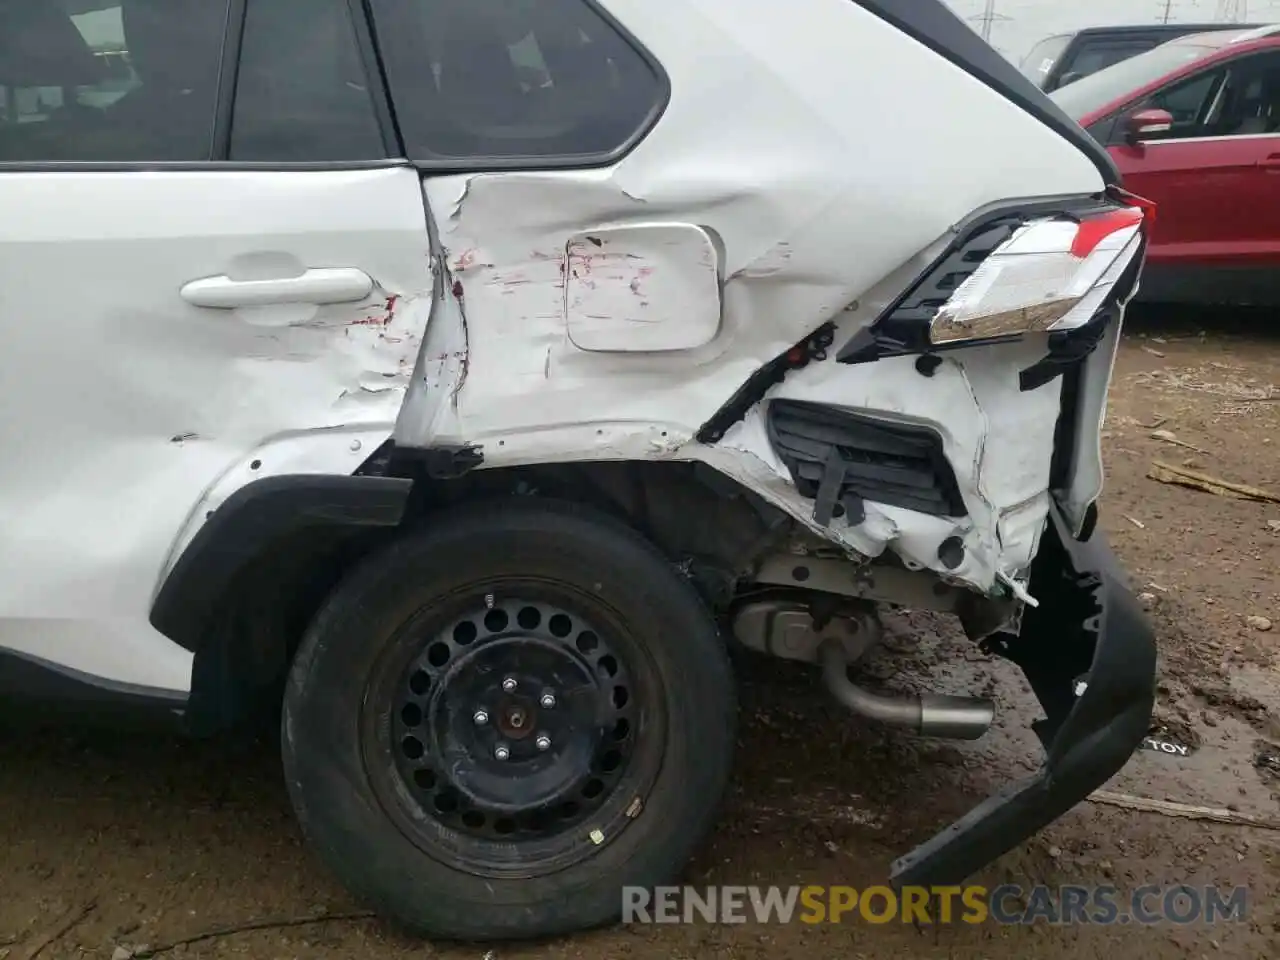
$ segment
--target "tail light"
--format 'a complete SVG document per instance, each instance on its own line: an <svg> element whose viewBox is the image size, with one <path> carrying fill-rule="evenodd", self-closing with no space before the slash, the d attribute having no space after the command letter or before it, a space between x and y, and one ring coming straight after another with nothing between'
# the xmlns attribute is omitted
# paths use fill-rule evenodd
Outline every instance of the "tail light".
<svg viewBox="0 0 1280 960"><path fill-rule="evenodd" d="M1092 325L1102 307L1126 295L1117 285L1125 286L1134 275L1128 268L1139 260L1155 205L1114 188L1106 197L1036 203L993 210L958 228L956 238L922 275L868 327L859 330L838 352L840 363L859 363L902 354L928 354L982 343L1012 340L1037 331L1062 335Z"/></svg>
<svg viewBox="0 0 1280 960"><path fill-rule="evenodd" d="M1142 208L1121 207L1077 220L1039 218L1023 225L993 251L955 291L930 322L929 339L933 345L1043 331L1072 330L1088 324L1141 247Z"/></svg>

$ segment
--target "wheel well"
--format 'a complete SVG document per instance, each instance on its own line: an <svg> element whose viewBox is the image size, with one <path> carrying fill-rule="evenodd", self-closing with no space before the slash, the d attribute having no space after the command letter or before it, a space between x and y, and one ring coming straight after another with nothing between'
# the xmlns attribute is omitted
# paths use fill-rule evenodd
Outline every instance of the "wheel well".
<svg viewBox="0 0 1280 960"><path fill-rule="evenodd" d="M196 649L187 719L194 730L204 733L225 729L243 720L275 716L287 668L310 620L344 574L364 557L408 529L429 522L434 513L464 502L520 496L542 497L590 504L632 526L684 568L712 608L721 610L730 602L738 577L793 528L790 518L735 482L700 463L617 462L546 465L476 470L450 481L430 478L411 461L390 461L387 473L415 481L398 526L372 527L337 524L303 525L269 541L241 565L216 598L215 613Z"/></svg>

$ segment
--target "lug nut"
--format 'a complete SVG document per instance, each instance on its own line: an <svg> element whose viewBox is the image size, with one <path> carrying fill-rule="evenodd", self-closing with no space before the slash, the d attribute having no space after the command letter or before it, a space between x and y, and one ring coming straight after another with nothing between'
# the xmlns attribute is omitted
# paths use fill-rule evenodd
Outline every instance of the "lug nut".
<svg viewBox="0 0 1280 960"><path fill-rule="evenodd" d="M543 694L540 700L541 707L545 709L553 709L556 704L556 699L553 693L548 692Z"/></svg>
<svg viewBox="0 0 1280 960"><path fill-rule="evenodd" d="M472 717L476 726L483 726L488 723L489 717L486 711L482 710L477 710Z"/></svg>
<svg viewBox="0 0 1280 960"><path fill-rule="evenodd" d="M549 736L543 734L536 737L535 744L539 751L546 751L552 746L552 742Z"/></svg>
<svg viewBox="0 0 1280 960"><path fill-rule="evenodd" d="M510 693L516 690L518 685L517 680L513 677L506 677L502 682L502 688L505 692Z"/></svg>
<svg viewBox="0 0 1280 960"><path fill-rule="evenodd" d="M507 746L500 744L494 748L494 757L499 761L505 761L509 759L510 753Z"/></svg>

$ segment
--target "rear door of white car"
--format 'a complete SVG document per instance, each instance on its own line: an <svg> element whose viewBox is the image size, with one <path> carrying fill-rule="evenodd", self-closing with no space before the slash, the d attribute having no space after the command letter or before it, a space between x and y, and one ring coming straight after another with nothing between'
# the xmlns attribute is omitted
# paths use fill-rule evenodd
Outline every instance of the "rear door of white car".
<svg viewBox="0 0 1280 960"><path fill-rule="evenodd" d="M413 370L430 303L430 252L420 177L399 155L363 16L355 0L6 0L0 3L0 543L0 656L17 657L101 683L184 694L190 682L191 655L149 627L149 607L178 537L203 515L203 496L241 470L247 478L285 468L260 452L283 440L307 452L291 470L350 473L392 429Z"/></svg>

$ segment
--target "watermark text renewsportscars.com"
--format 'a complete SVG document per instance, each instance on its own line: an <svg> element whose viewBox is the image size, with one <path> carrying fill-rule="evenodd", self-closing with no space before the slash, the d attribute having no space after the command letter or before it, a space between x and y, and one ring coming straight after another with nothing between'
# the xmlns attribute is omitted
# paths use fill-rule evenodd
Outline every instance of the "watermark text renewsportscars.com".
<svg viewBox="0 0 1280 960"><path fill-rule="evenodd" d="M891 887L810 886L627 887L623 889L623 923L820 924L832 923L979 924L1032 924L1040 922L1058 925L1175 924L1238 922L1247 919L1248 888L1234 887L1147 884L1125 892L1114 886L1025 886L1009 884L991 888L981 886Z"/></svg>

